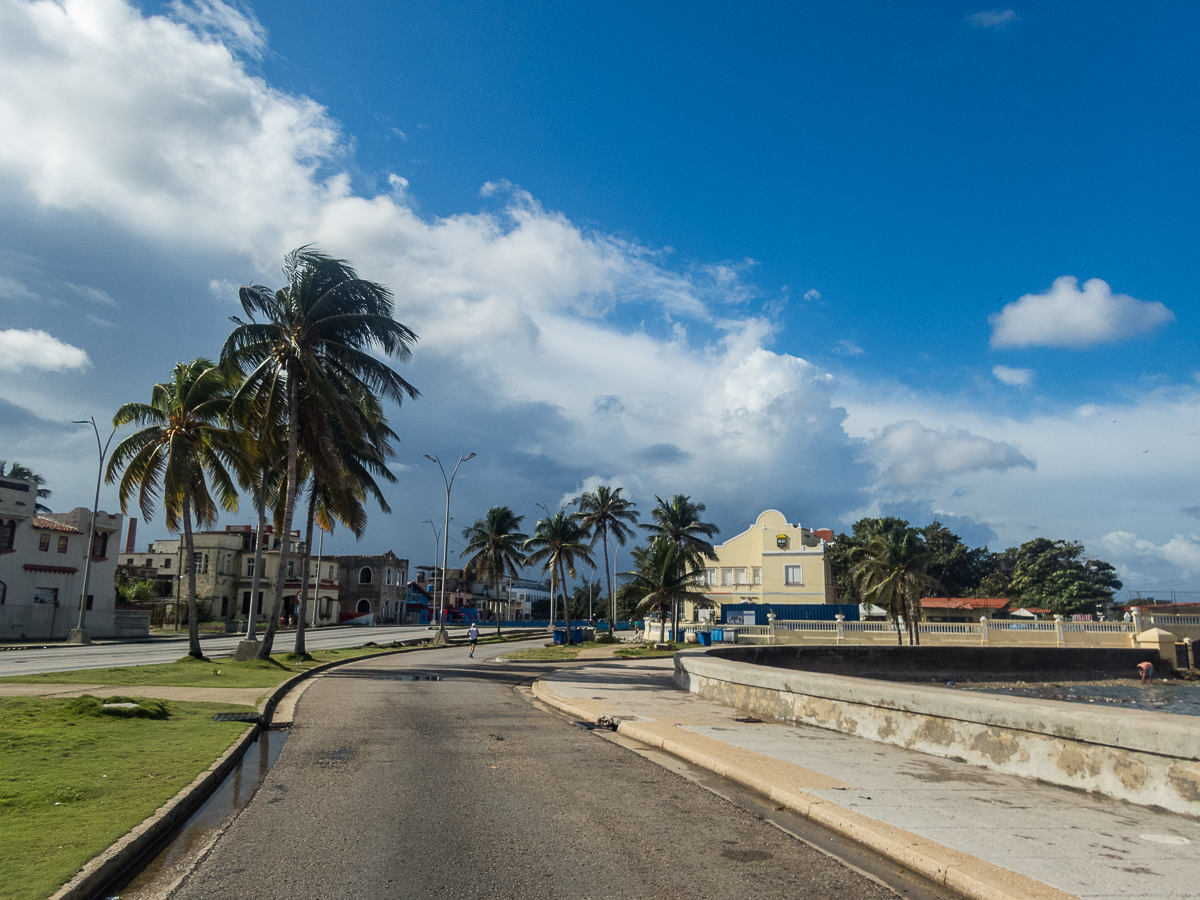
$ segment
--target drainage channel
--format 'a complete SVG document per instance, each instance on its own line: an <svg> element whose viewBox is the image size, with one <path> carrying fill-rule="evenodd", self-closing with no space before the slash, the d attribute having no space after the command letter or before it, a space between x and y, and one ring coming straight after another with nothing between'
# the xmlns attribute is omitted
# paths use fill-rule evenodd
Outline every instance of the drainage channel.
<svg viewBox="0 0 1200 900"><path fill-rule="evenodd" d="M242 758L214 791L192 815L101 891L94 895L93 900L148 900L161 896L165 888L190 870L198 857L204 853L231 817L242 810L250 801L281 753L287 737L287 731L261 729L255 744L247 749Z"/></svg>

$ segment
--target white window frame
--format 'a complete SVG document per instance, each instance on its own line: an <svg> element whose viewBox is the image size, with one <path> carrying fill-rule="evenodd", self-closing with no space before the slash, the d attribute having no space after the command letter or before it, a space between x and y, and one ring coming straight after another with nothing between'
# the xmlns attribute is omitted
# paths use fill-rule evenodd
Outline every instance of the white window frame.
<svg viewBox="0 0 1200 900"><path fill-rule="evenodd" d="M795 565L785 565L784 570L784 579L786 585L804 585L803 574L803 564L797 564Z"/></svg>
<svg viewBox="0 0 1200 900"><path fill-rule="evenodd" d="M721 586L725 587L734 586L734 570L730 567L722 567L720 571L721 579Z"/></svg>
<svg viewBox="0 0 1200 900"><path fill-rule="evenodd" d="M751 569L752 574L751 576L753 585L762 585L762 571L761 567L756 566Z"/></svg>

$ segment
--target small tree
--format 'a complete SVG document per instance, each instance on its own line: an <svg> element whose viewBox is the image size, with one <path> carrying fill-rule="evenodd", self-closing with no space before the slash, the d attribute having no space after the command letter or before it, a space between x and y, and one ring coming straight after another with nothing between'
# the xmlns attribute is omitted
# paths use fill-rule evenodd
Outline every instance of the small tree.
<svg viewBox="0 0 1200 900"><path fill-rule="evenodd" d="M525 517L515 515L508 506L497 506L491 508L484 518L476 520L473 525L463 529L462 535L468 544L460 556L471 556L466 565L466 571L488 582L492 589L492 599L496 605L497 636L501 634L500 619L499 581L506 576L516 578L527 560L522 548L530 536L516 530Z"/></svg>

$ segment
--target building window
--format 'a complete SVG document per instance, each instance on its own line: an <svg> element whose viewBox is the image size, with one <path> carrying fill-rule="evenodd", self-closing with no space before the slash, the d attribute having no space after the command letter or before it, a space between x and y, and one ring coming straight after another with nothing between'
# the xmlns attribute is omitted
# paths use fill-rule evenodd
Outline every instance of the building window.
<svg viewBox="0 0 1200 900"><path fill-rule="evenodd" d="M94 534L92 559L102 559L106 558L108 535L106 532L98 532Z"/></svg>
<svg viewBox="0 0 1200 900"><path fill-rule="evenodd" d="M253 577L255 569L255 560L251 558L247 560L246 577Z"/></svg>
<svg viewBox="0 0 1200 900"><path fill-rule="evenodd" d="M0 605L4 605L6 598L6 584L2 581L0 581Z"/></svg>
<svg viewBox="0 0 1200 900"><path fill-rule="evenodd" d="M762 585L762 572L761 567L752 567L752 583L756 585Z"/></svg>
<svg viewBox="0 0 1200 900"><path fill-rule="evenodd" d="M13 549L15 540L16 523L14 519L0 524L0 549Z"/></svg>
<svg viewBox="0 0 1200 900"><path fill-rule="evenodd" d="M126 565L131 566L135 565L134 564L134 559L132 558L128 558L127 561Z"/></svg>
<svg viewBox="0 0 1200 900"><path fill-rule="evenodd" d="M330 565L329 568L328 577L329 581L334 579L334 566Z"/></svg>
<svg viewBox="0 0 1200 900"><path fill-rule="evenodd" d="M721 582L722 586L731 586L734 584L733 577L733 568L721 568Z"/></svg>
<svg viewBox="0 0 1200 900"><path fill-rule="evenodd" d="M263 592L259 591L257 599L257 615L261 615L263 607Z"/></svg>
<svg viewBox="0 0 1200 900"><path fill-rule="evenodd" d="M54 588L36 587L34 594L34 604L43 604L56 605L58 601L58 589Z"/></svg>
<svg viewBox="0 0 1200 900"><path fill-rule="evenodd" d="M41 533L39 536L39 551L44 552L48 552L50 544L50 536L46 533Z"/></svg>
<svg viewBox="0 0 1200 900"><path fill-rule="evenodd" d="M370 601L362 598L358 603L356 609L357 613L363 614L371 611Z"/></svg>
<svg viewBox="0 0 1200 900"><path fill-rule="evenodd" d="M228 614L228 596L222 596L221 615L224 619Z"/></svg>
<svg viewBox="0 0 1200 900"><path fill-rule="evenodd" d="M372 584L372 568L365 566L360 571L358 582L360 584Z"/></svg>
<svg viewBox="0 0 1200 900"><path fill-rule="evenodd" d="M241 609L242 615L249 615L251 594L249 591L244 591L242 597L242 604Z"/></svg>
<svg viewBox="0 0 1200 900"><path fill-rule="evenodd" d="M739 585L747 584L746 574L746 570L744 567L734 568L734 575L735 583Z"/></svg>
<svg viewBox="0 0 1200 900"><path fill-rule="evenodd" d="M789 585L803 585L803 565L791 565L785 567L785 583Z"/></svg>
<svg viewBox="0 0 1200 900"><path fill-rule="evenodd" d="M393 582L393 570L389 567L385 569L385 584L390 586Z"/></svg>
<svg viewBox="0 0 1200 900"><path fill-rule="evenodd" d="M86 600L86 604L85 608L89 611L93 609L93 605L94 595L88 594Z"/></svg>
<svg viewBox="0 0 1200 900"><path fill-rule="evenodd" d="M67 552L69 540L66 536L59 536L58 540L57 553L64 554Z"/></svg>
<svg viewBox="0 0 1200 900"><path fill-rule="evenodd" d="M170 568L171 563L171 559L168 557L163 559L161 566L161 568Z"/></svg>
<svg viewBox="0 0 1200 900"><path fill-rule="evenodd" d="M203 554L198 552L193 554L193 560L192 571L196 574L200 574L204 563Z"/></svg>
<svg viewBox="0 0 1200 900"><path fill-rule="evenodd" d="M295 577L295 564L293 560L289 560L287 566L287 576L285 577L291 578Z"/></svg>

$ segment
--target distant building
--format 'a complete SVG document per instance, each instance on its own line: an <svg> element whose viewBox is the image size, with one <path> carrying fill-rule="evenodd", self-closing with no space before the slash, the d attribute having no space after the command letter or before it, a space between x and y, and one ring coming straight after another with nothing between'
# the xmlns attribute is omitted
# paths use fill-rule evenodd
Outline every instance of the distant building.
<svg viewBox="0 0 1200 900"><path fill-rule="evenodd" d="M924 620L930 622L961 622L978 623L981 618L994 618L1001 615L1007 609L1010 600L1002 598L922 598L920 603Z"/></svg>
<svg viewBox="0 0 1200 900"><path fill-rule="evenodd" d="M281 539L270 525L266 527L258 596L252 599L257 536L256 527L249 525L231 525L220 531L193 532L193 555L190 565L196 576L196 588L199 617L203 620L243 620L253 607L256 620L264 620L271 614L279 571ZM340 615L337 560L327 557L321 560L319 577L316 571L318 559L314 556L310 562L306 624L319 626L337 624ZM175 614L182 621L186 616L188 570L184 559L183 538L154 541L149 555L157 560L164 555L173 557L176 576L172 596L177 606ZM297 530L289 534L289 558L284 580L283 614L294 616L300 589L303 543Z"/></svg>
<svg viewBox="0 0 1200 900"><path fill-rule="evenodd" d="M389 550L382 554L370 555L341 555L336 558L340 569L339 595L341 599L341 620L370 616L373 624L405 624L416 621L415 614L409 617L407 607L408 560L397 557L393 551Z"/></svg>
<svg viewBox="0 0 1200 900"><path fill-rule="evenodd" d="M0 479L0 640L42 640L65 637L78 622L92 510L80 507L66 513L36 514L36 483L7 477ZM92 637L120 636L125 631L118 625L115 604L116 551L124 517L99 511L92 543L85 614L85 628Z"/></svg>
<svg viewBox="0 0 1200 900"><path fill-rule="evenodd" d="M832 539L832 530L803 528L799 523L791 525L778 510L766 510L758 516L753 526L715 547L716 558L708 561L698 580L705 595L718 608L723 604L831 604L835 602L833 580L825 551L826 543ZM695 621L694 604L686 603L684 618Z"/></svg>

